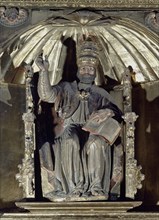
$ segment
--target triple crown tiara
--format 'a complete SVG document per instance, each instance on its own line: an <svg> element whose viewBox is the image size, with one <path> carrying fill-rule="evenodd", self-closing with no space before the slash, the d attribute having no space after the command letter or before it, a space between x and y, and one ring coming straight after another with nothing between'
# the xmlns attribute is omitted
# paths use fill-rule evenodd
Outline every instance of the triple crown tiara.
<svg viewBox="0 0 159 220"><path fill-rule="evenodd" d="M98 66L99 62L99 47L94 36L90 36L85 39L86 40L80 41L79 42L79 43L77 51L77 62L78 66L89 65L94 66L96 68Z"/></svg>

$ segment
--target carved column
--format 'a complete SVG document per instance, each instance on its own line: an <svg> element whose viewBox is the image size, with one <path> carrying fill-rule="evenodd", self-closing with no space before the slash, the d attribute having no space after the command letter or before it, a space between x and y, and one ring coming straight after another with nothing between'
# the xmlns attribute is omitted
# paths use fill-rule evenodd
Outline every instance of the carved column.
<svg viewBox="0 0 159 220"><path fill-rule="evenodd" d="M33 86L31 82L32 80L33 72L31 66L27 65L26 65L25 69L26 79L26 113L23 114L24 127L25 133L25 152L24 157L22 161L22 164L18 165L19 171L19 172L16 176L16 178L19 182L19 187L20 185L23 189L23 197L26 198L34 198L35 196L35 179L34 164L34 160L35 140L35 126L34 122L35 118L34 111L34 106L31 88Z"/></svg>
<svg viewBox="0 0 159 220"><path fill-rule="evenodd" d="M134 131L135 133L135 122L138 117L135 113L136 112L132 112L132 93L131 76L128 67L125 71L123 78L123 88L124 110L124 114L123 118L125 122L125 172L125 195L126 197L134 199L135 194L137 193L137 189L141 188L142 186L141 182L144 178L144 176L141 172L142 167L141 166L137 166L137 161L134 157L135 139Z"/></svg>

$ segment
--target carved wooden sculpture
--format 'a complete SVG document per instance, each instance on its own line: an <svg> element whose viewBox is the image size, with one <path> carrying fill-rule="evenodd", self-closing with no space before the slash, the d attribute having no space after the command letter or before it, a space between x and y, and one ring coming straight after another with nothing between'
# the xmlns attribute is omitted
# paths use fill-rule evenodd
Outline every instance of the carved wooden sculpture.
<svg viewBox="0 0 159 220"><path fill-rule="evenodd" d="M114 150L113 167L111 167L111 162L110 147L116 140L119 134L119 130L112 144L111 144L102 137L100 131L96 136L95 132L91 133L87 126L84 128L83 126L92 114L96 114L99 120L105 120L113 118L121 123L121 113L118 108L114 105L110 96L107 92L93 85L92 84L95 78L95 71L98 64L98 54L96 46L89 40L82 44L78 59L79 71L77 75L79 79L79 83L74 82L72 83L63 82L53 87L50 86L49 79L47 75L48 61L39 56L36 62L40 69L40 74L38 90L41 99L47 102L54 102L58 116L62 118L63 131L55 140L53 147L55 158L54 162L49 161L48 164L51 164L51 169L47 167L43 167L47 172L48 177L47 181L52 185L51 191L47 188L47 194L44 189L43 195L53 201L68 200L85 200L108 199L113 192L113 188L116 183L120 183L122 179L122 165L120 160L122 155L122 148L117 145ZM137 163L134 157L134 123L136 119L135 113L131 112L131 77L127 68L123 76L123 93L124 119L126 123L125 138L125 148L126 154L125 163L126 197L133 198L136 192L136 189L140 187L143 176L140 172L141 167L137 167ZM26 139L25 156L18 177L19 181L23 187L25 193L25 197L34 197L34 155L35 143L33 142L35 133L34 126L33 101L30 88L31 74L27 74L27 87L26 91L27 101L27 112L24 116ZM46 150L41 159L46 159L45 154L49 152L48 149L49 145L44 145ZM106 117L102 113L98 114L100 109L105 110ZM114 133L109 132L111 140ZM32 73L31 67L27 73ZM106 114L108 108L111 114ZM113 126L111 120L109 126ZM33 117L25 117L28 115ZM114 128L110 129L114 132ZM89 137L89 131L91 135Z"/></svg>
<svg viewBox="0 0 159 220"><path fill-rule="evenodd" d="M35 27L23 34L21 37L22 44L20 44L18 48L16 42L14 46L9 49L16 48L18 50L9 52L14 54L13 58L13 62L16 68L25 60L27 64L36 59L36 58L43 48L44 55L48 54L49 68L49 77L52 86L56 84L62 79L62 71L66 57L67 48L63 45L63 41L71 36L72 40L78 45L78 39L81 32L86 36L90 33L95 35L102 46L102 50L99 55L100 65L101 72L97 72L98 78L97 76L96 83L100 86L102 83L101 75L107 75L115 80L122 81L123 95L123 118L125 122L124 139L125 161L126 179L126 197L134 198L136 192L136 188L141 187L140 183L143 178L140 171L140 167L137 166L137 162L134 158L134 132L135 126L134 124L137 117L132 111L131 102L132 102L131 91L131 83L129 71L126 67L131 63L135 70L138 82L149 80L154 80L158 79L158 75L157 68L158 64L156 56L157 52L157 36L142 26L128 19L115 17L109 17L106 12L100 12L98 13L90 11L81 10L68 13L64 13L60 20L58 16L59 11L57 10L53 17L44 22L41 26ZM86 102L90 94L89 91L78 91L77 97ZM4 76L10 64L8 61L2 70L2 76ZM150 73L146 67L147 63L146 57L148 57L154 62L149 62L148 65L152 67ZM39 71L35 61L32 66L33 68L33 73ZM63 113L56 101L55 110L59 111L59 115ZM54 172L49 172L49 178L52 183L53 180ZM144 50L141 54L139 45L144 45ZM49 163L49 169L54 170L53 164ZM130 182L133 174L136 177ZM32 39L25 44L26 39ZM142 32L146 33L146 40ZM117 170L112 173L112 176L119 170ZM64 26L68 26L68 31ZM24 188L27 186L24 182ZM152 40L154 44L150 44ZM70 114L72 114L72 110L71 108ZM112 186L115 182L111 182ZM8 46L5 44L4 48ZM75 106L76 102L72 104ZM37 43L37 37L39 40Z"/></svg>
<svg viewBox="0 0 159 220"><path fill-rule="evenodd" d="M67 82L61 82L55 86L51 87L48 76L48 64L46 58L44 61L42 57L38 57L36 62L40 70L38 86L38 92L41 100L51 103L55 103L55 107L58 117L60 117L62 122L62 130L58 137L55 137L55 141L52 146L55 158L54 177L54 182L52 182L54 190L46 194L43 195L53 201L58 199L71 200L109 199L111 174L112 170L111 165L111 146L116 140L120 133L121 129L119 124L121 121L121 112L113 102L109 94L104 90L93 84L96 76L96 70L99 64L97 42L93 40L93 36L89 36L79 45L77 61L78 65L78 70L77 74L78 80L71 83ZM104 121L107 126L94 131L95 126L90 123L85 125L88 121L88 120L93 121L96 127L98 123L93 116L94 114ZM111 132L107 132L108 129ZM107 135L102 134L107 133Z"/></svg>

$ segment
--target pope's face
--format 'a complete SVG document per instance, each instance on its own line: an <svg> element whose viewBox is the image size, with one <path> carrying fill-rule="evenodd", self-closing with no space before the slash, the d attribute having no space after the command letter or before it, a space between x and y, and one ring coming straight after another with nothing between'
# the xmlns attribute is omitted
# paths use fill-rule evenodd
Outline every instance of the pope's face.
<svg viewBox="0 0 159 220"><path fill-rule="evenodd" d="M86 74L91 75L95 75L96 73L96 71L94 67L92 66L87 65L85 66L81 66L79 69L79 74L84 75L88 75Z"/></svg>
<svg viewBox="0 0 159 220"><path fill-rule="evenodd" d="M77 76L81 83L90 84L92 84L94 82L96 75L96 70L93 66L87 65L82 65L84 66L80 66L78 71Z"/></svg>

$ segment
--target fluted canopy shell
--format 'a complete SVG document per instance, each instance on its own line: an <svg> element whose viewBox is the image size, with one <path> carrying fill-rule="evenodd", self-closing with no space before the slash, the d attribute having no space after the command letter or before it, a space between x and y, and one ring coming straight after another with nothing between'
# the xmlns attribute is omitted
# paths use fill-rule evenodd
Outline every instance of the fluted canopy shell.
<svg viewBox="0 0 159 220"><path fill-rule="evenodd" d="M23 67L24 63L31 63L33 67L34 72L38 72L39 70L35 63L37 57L42 51L44 57L47 55L49 63L49 71L51 83L53 85L59 82L63 75L64 71L68 71L67 76L72 78L72 74L75 74L76 53L79 45L79 40L82 34L86 36L90 34L96 36L101 47L99 54L100 67L98 71L98 75L96 80L97 84L101 84L102 78L104 75L120 82L122 81L122 77L125 67L131 66L134 73L136 73L136 82L143 82L159 80L158 50L158 45L159 39L157 35L142 25L130 19L118 17L111 17L106 15L106 12L96 12L81 10L71 11L63 13L59 17L60 11L55 11L54 16L39 24L26 29L5 42L2 46L0 55L2 64L1 75L1 79L4 79L8 82L12 83L25 84L25 78L24 69Z"/></svg>

